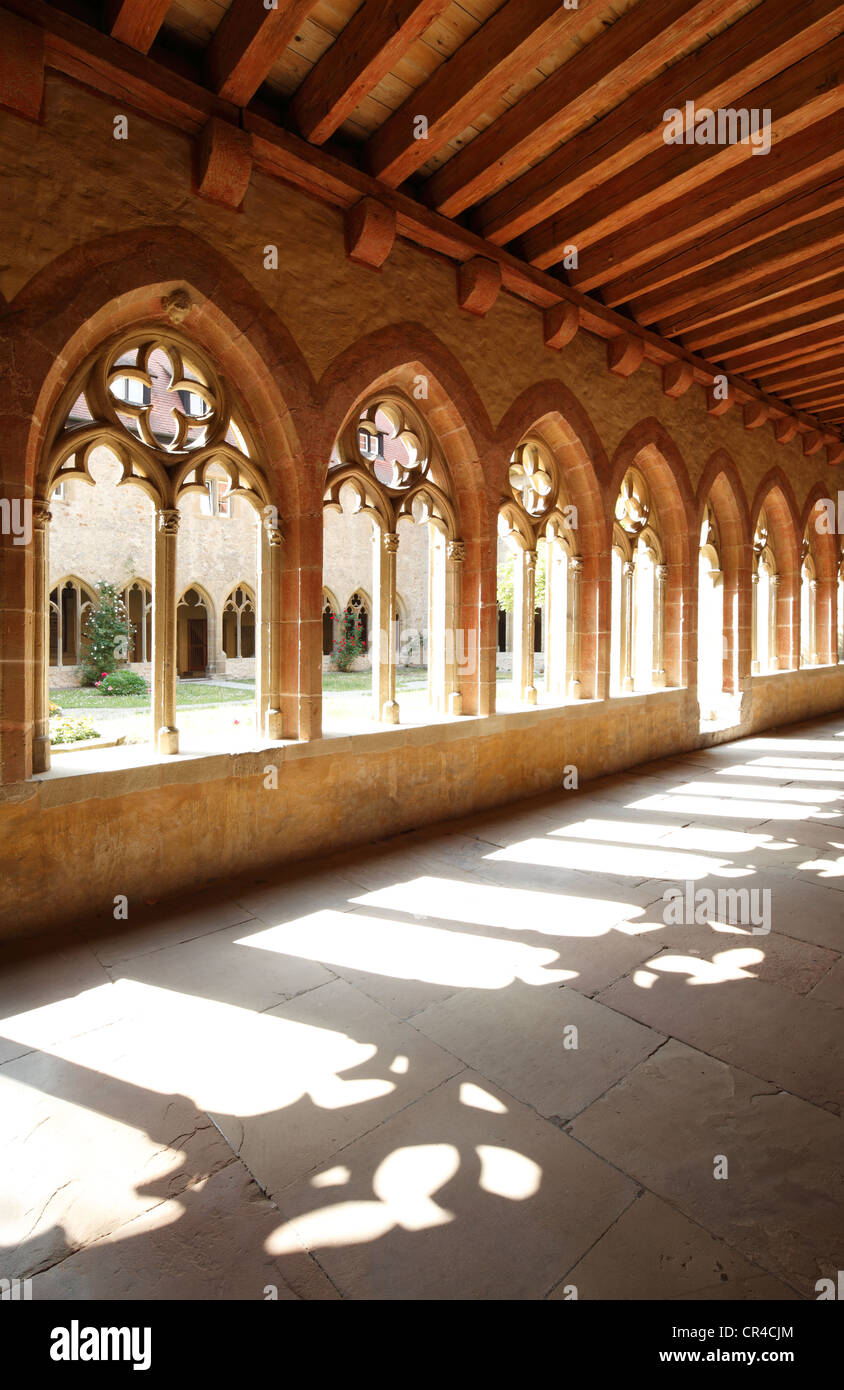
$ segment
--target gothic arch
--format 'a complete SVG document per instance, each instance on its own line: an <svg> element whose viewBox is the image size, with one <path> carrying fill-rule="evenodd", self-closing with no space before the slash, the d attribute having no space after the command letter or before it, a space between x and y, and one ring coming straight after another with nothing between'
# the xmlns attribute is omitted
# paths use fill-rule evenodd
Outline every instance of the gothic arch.
<svg viewBox="0 0 844 1390"><path fill-rule="evenodd" d="M667 573L665 577L663 655L666 685L688 686L693 654L691 625L688 621L692 547L697 509L684 462L678 447L659 421L652 416L639 422L623 437L614 454L610 472L611 484L607 498L608 520L612 518L623 480L632 467L640 472L649 491L652 509L651 528L660 538Z"/></svg>

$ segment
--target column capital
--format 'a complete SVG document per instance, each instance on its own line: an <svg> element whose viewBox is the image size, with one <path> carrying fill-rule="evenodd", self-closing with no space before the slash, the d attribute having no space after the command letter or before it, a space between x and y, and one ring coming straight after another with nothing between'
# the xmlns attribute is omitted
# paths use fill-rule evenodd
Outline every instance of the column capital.
<svg viewBox="0 0 844 1390"><path fill-rule="evenodd" d="M157 530L168 535L176 535L179 529L180 513L178 509L174 508L163 508L156 511Z"/></svg>
<svg viewBox="0 0 844 1390"><path fill-rule="evenodd" d="M280 547L283 542L283 534L281 528L273 525L265 520L264 527L268 544L271 548Z"/></svg>
<svg viewBox="0 0 844 1390"><path fill-rule="evenodd" d="M666 564L662 563L655 566L655 573L657 578L660 582L664 582L668 576L669 568Z"/></svg>
<svg viewBox="0 0 844 1390"><path fill-rule="evenodd" d="M383 543L385 551L389 554L397 552L399 543L399 535L395 532L383 532Z"/></svg>
<svg viewBox="0 0 844 1390"><path fill-rule="evenodd" d="M32 519L34 529L39 531L44 530L52 518L48 501L44 499L34 499L32 505Z"/></svg>
<svg viewBox="0 0 844 1390"><path fill-rule="evenodd" d="M461 540L453 540L448 542L447 552L448 558L458 563L465 562L465 551L466 549L465 542Z"/></svg>
<svg viewBox="0 0 844 1390"><path fill-rule="evenodd" d="M583 558L579 555L575 555L569 557L569 570L573 573L578 574L582 572L584 563Z"/></svg>
<svg viewBox="0 0 844 1390"><path fill-rule="evenodd" d="M626 560L622 562L622 573L626 576L631 576L635 571L635 564L633 560Z"/></svg>

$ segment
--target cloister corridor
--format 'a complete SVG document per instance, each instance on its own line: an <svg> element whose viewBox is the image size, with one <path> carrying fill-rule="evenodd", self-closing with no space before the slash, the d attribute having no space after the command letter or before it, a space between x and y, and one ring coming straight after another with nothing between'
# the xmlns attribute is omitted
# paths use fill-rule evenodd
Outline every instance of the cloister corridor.
<svg viewBox="0 0 844 1390"><path fill-rule="evenodd" d="M39 1298L303 1299L571 1299L807 1299L840 1266L842 1194L841 1046L844 1017L844 718L840 715L696 752L269 876L243 878L173 902L151 900L125 924L86 919L76 933L0 954L0 1098L5 1124L0 1244ZM666 925L665 890L685 886L769 890L770 932L719 923ZM720 1157L730 1165L726 1181L713 1176Z"/></svg>

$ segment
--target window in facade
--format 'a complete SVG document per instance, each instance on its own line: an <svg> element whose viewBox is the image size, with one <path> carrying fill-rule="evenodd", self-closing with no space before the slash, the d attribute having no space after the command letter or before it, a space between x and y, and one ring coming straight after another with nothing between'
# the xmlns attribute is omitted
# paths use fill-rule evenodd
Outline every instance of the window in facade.
<svg viewBox="0 0 844 1390"><path fill-rule="evenodd" d="M433 437L413 404L398 392L378 396L356 412L340 434L332 458L325 495L324 578L334 592L350 594L342 613L324 683L323 720L328 726L351 719L352 703L338 686L335 670L351 665L357 691L364 671L371 676L372 716L385 723L398 723L400 703L407 719L420 720L436 714L460 713L457 631L463 546L459 540L447 468ZM371 598L360 586L359 577L365 565L372 573ZM327 623L324 628L324 649L328 641Z"/></svg>
<svg viewBox="0 0 844 1390"><path fill-rule="evenodd" d="M123 600L131 627L128 648L128 660L131 663L152 661L152 591L150 585L140 580L135 580L123 590Z"/></svg>
<svg viewBox="0 0 844 1390"><path fill-rule="evenodd" d="M57 667L77 667L82 660L85 624L86 618L96 600L93 590L80 581L71 578L53 588L49 596L49 665Z"/></svg>
<svg viewBox="0 0 844 1390"><path fill-rule="evenodd" d="M645 691L665 685L664 651L665 597L667 573L658 523L644 476L632 467L624 477L616 502L613 546L611 612L611 690L616 693Z"/></svg>
<svg viewBox="0 0 844 1390"><path fill-rule="evenodd" d="M498 581L498 608L506 614L502 635L509 646L498 657L500 706L534 704L541 698L555 702L579 694L578 656L580 557L576 552L577 512L569 500L554 456L541 438L531 435L518 446L512 457L508 475L509 495L503 500L499 510Z"/></svg>
<svg viewBox="0 0 844 1390"><path fill-rule="evenodd" d="M816 562L812 551L811 536L811 528L807 527L801 546L801 586L800 590L801 610L800 639L800 666L819 665L818 642L817 601L818 590Z"/></svg>
<svg viewBox="0 0 844 1390"><path fill-rule="evenodd" d="M243 420L235 418L226 384L201 350L170 328L159 326L127 332L95 353L68 389L69 408L44 466L42 489L47 498L70 477L89 483L96 482L96 451L107 454L122 483L132 483L146 495L152 511L150 570L154 585L125 581L126 558L140 554L135 537L129 545L120 522L111 516L99 564L123 570L114 577L126 591L134 631L131 658L152 661L151 728L159 752L177 752L176 675L200 676L214 672L223 647L223 611L218 624L208 594L194 581L179 602L176 587L180 528L184 499L193 492L218 515L230 515L234 497L250 503L258 531L258 584L243 602L243 585L229 591L237 612L225 619L229 638L243 657L258 655L258 632L265 633L256 686L255 726L272 739L281 737L282 717L280 638L281 530L266 478L255 460ZM72 600L58 593L50 609L55 658L71 656ZM257 610L256 593L266 605L263 628ZM159 638L156 652L151 651L153 629ZM196 504L184 514L196 515Z"/></svg>
<svg viewBox="0 0 844 1390"><path fill-rule="evenodd" d="M724 594L720 534L714 511L710 502L706 507L700 533L698 563L698 638L697 671L698 697L701 719L706 721L718 718L718 707L722 699L724 679Z"/></svg>
<svg viewBox="0 0 844 1390"><path fill-rule="evenodd" d="M778 668L777 636L777 599L779 578L774 550L769 538L769 530L766 512L761 510L754 535L752 584L753 588L752 637L752 674L768 674Z"/></svg>
<svg viewBox="0 0 844 1390"><path fill-rule="evenodd" d="M223 609L223 650L226 657L232 659L253 658L255 654L255 597L247 586L238 586L226 598Z"/></svg>

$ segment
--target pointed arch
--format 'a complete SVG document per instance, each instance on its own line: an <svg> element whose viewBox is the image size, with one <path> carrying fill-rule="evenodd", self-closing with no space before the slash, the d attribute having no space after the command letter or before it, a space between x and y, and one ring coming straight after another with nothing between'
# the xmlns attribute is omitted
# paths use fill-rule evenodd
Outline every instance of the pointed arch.
<svg viewBox="0 0 844 1390"><path fill-rule="evenodd" d="M648 489L652 510L649 526L660 539L664 562L658 565L657 578L663 587L657 591L655 622L664 625L655 637L655 671L668 686L688 686L694 660L693 625L689 620L691 553L697 509L683 458L678 446L658 419L650 416L634 425L619 443L611 462L608 501L608 522L612 518L623 480L632 467L640 472Z"/></svg>

